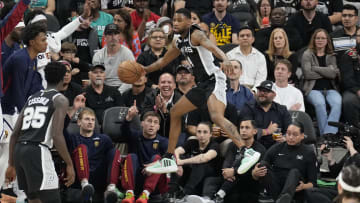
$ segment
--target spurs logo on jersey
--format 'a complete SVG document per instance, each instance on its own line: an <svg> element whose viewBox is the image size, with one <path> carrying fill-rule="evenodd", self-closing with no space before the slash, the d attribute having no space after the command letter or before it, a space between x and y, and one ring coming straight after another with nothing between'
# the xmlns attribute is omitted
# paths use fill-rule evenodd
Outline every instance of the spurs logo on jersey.
<svg viewBox="0 0 360 203"><path fill-rule="evenodd" d="M26 103L24 107L22 129L21 127L22 134L19 138L19 141L27 141L31 142L40 143L46 145L50 148L52 147L52 138L50 134L50 129L53 118L53 114L55 110L53 105L53 101L56 96L61 95L55 90L50 90L48 91L41 91L31 96Z"/></svg>

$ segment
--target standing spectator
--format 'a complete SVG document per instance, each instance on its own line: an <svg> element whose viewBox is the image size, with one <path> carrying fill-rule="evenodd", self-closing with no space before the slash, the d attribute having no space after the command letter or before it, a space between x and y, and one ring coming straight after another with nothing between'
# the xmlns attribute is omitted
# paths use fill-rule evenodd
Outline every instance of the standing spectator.
<svg viewBox="0 0 360 203"><path fill-rule="evenodd" d="M76 45L77 49L77 56L82 60L88 63L91 63L96 50L98 50L99 46L98 35L96 30L90 26L92 18L92 17L89 18L84 20L80 25L76 31L70 36L69 41L72 42Z"/></svg>
<svg viewBox="0 0 360 203"><path fill-rule="evenodd" d="M289 78L289 82L294 84L298 82L297 75L296 77L296 72L298 65L297 57L295 53L292 53L289 49L289 42L285 31L281 28L275 28L272 32L270 38L269 44L269 48L266 52L266 56L267 70L267 80L275 81L274 74L275 64L278 60L282 59L286 59L290 61L292 64L293 69L292 70L291 74L291 78Z"/></svg>
<svg viewBox="0 0 360 203"><path fill-rule="evenodd" d="M351 124L360 128L360 69L360 63L359 59L360 51L360 29L358 29L356 33L356 43L357 43L356 47L346 52L342 57L341 63L342 65L340 69L342 81L343 93L343 113L344 119Z"/></svg>
<svg viewBox="0 0 360 203"><path fill-rule="evenodd" d="M230 88L229 86L226 92L226 95L228 103L233 104L239 112L240 112L245 103L250 102L254 100L254 98L253 94L250 89L240 84L240 80L239 80L242 74L242 64L237 60L234 59L230 61L233 65L233 73L228 75L228 78L230 82Z"/></svg>
<svg viewBox="0 0 360 203"><path fill-rule="evenodd" d="M149 35L149 31L156 27L156 24L160 16L159 16L152 12L148 9L149 3L150 0L134 0L134 4L136 10L131 13L131 17L134 28L138 33L140 39L142 43L146 42L147 38Z"/></svg>
<svg viewBox="0 0 360 203"><path fill-rule="evenodd" d="M159 59L160 58L164 56L167 51L166 46L166 36L163 30L159 28L153 28L149 33L149 37L148 41L149 49L141 53L137 60L137 62L145 66L147 66L153 63ZM172 62L160 70L147 74L148 81L147 82L147 86L155 89L156 88L159 81L159 76L164 73L169 73L175 76L175 72L176 64L178 60L174 60L176 61Z"/></svg>
<svg viewBox="0 0 360 203"><path fill-rule="evenodd" d="M318 125L321 136L328 134L337 134L338 128L327 125L329 121L338 122L340 118L342 98L338 91L336 80L340 75L340 73L336 63L336 58L333 54L333 49L331 39L325 29L319 29L314 32L311 38L308 49L304 53L302 57L302 67L304 75L304 79L303 90L308 102L314 106ZM328 115L325 104L329 104L331 109Z"/></svg>
<svg viewBox="0 0 360 203"><path fill-rule="evenodd" d="M86 106L94 110L96 115L97 120L98 120L100 125L102 124L103 112L108 108L116 106L123 106L123 100L120 93L115 88L108 86L104 84L105 76L105 67L99 64L92 67L89 72L90 84L85 91L86 102Z"/></svg>
<svg viewBox="0 0 360 203"><path fill-rule="evenodd" d="M341 22L341 16L342 16L341 12L343 8L343 1L341 0L319 0L316 10L328 16L329 19L332 25L336 25Z"/></svg>
<svg viewBox="0 0 360 203"><path fill-rule="evenodd" d="M275 88L276 96L274 99L274 101L282 105L286 106L288 110L297 111L305 111L305 108L303 95L301 91L293 86L288 81L291 76L292 72L292 66L291 62L285 59L281 59L276 62L274 66L275 67L274 74L275 78L275 82L274 86Z"/></svg>
<svg viewBox="0 0 360 203"><path fill-rule="evenodd" d="M138 110L142 112L141 108L145 100L145 96L156 90L146 86L147 78L145 75L141 76L139 80L132 84L132 88L130 89L129 89L123 93L124 104L126 107L130 107L133 106L134 100L136 100L136 105Z"/></svg>
<svg viewBox="0 0 360 203"><path fill-rule="evenodd" d="M288 37L290 50L295 51L299 50L303 46L302 39L297 29L291 26L287 26L286 13L282 8L275 8L271 10L270 19L270 27L265 28L260 30L256 32L255 37L254 47L258 49L259 51L264 52L269 49L268 48L269 43L270 39L270 36L274 29L279 28L280 28L284 29Z"/></svg>
<svg viewBox="0 0 360 203"><path fill-rule="evenodd" d="M23 22L19 22L13 30L5 39L3 45L2 43L1 52L2 50L1 57L1 65L3 66L5 63L8 57L12 56L11 55L22 47L21 40L21 33L25 25Z"/></svg>
<svg viewBox="0 0 360 203"><path fill-rule="evenodd" d="M97 32L98 36L98 40L101 45L101 41L103 34L106 25L113 23L113 16L100 10L100 0L88 0L91 9L91 13L93 18L91 23L91 27L95 28Z"/></svg>
<svg viewBox="0 0 360 203"><path fill-rule="evenodd" d="M358 20L358 9L354 6L349 4L345 4L343 8L341 16L341 20L343 27L338 29L331 33L330 34L331 37L333 42L334 48L335 53L336 53L338 65L341 60L342 55L343 56L344 52L356 46L356 39L354 39L356 32L358 28L357 24Z"/></svg>
<svg viewBox="0 0 360 203"><path fill-rule="evenodd" d="M275 141L272 137L273 131L274 133L277 128L281 128L281 133L285 134L287 128L291 121L291 117L285 106L279 104L273 101L276 95L274 84L270 81L263 81L257 88L257 92L255 96L256 101L246 103L243 108L241 112L240 117L255 120L258 126L257 140L267 148L267 149L277 142L282 142L284 141L282 137L276 138Z"/></svg>
<svg viewBox="0 0 360 203"><path fill-rule="evenodd" d="M216 38L217 44L219 46L220 46L231 43L237 44L238 43L238 39L237 34L239 31L240 25L236 18L234 17L226 11L228 3L228 0L214 0L213 3L214 7L214 11L210 13L203 16L202 18L205 23L210 27L210 32L213 33Z"/></svg>
<svg viewBox="0 0 360 203"><path fill-rule="evenodd" d="M270 25L270 16L272 8L269 0L260 0L257 5L257 19L256 17L257 22L261 29L264 28L269 27Z"/></svg>
<svg viewBox="0 0 360 203"><path fill-rule="evenodd" d="M316 186L317 174L318 173L316 156L313 148L302 143L304 136L304 126L300 123L292 123L286 130L285 142L280 143L273 146L265 153L264 160L260 164L256 165L255 169L265 169L265 173L259 174L258 179L277 203L291 203L295 192L299 192L309 188L312 188Z"/></svg>
<svg viewBox="0 0 360 203"><path fill-rule="evenodd" d="M113 87L118 88L121 93L130 88L132 86L129 84L123 83L119 78L117 74L118 67L123 61L130 60L134 61L135 59L131 51L127 47L120 44L120 30L118 25L114 24L110 24L106 26L104 33L105 35L105 39L107 42L107 46L97 51L94 56L92 62L94 64L104 64L106 77L105 78L105 84Z"/></svg>
<svg viewBox="0 0 360 203"><path fill-rule="evenodd" d="M254 31L249 27L242 27L239 32L239 45L230 51L226 54L229 59L235 59L240 61L242 65L243 74L240 78L240 83L250 88L256 87L258 85L263 81L266 80L267 74L266 60L263 54L256 49L252 45L255 39L254 36Z"/></svg>
<svg viewBox="0 0 360 203"><path fill-rule="evenodd" d="M296 28L300 34L303 43L303 47L308 45L310 41L310 39L315 30L319 28L324 28L329 34L332 30L332 26L330 21L327 15L324 14L317 11L316 12L316 7L318 3L318 0L301 0L301 2L302 10L298 11L295 15L291 16L288 21L288 26L292 26Z"/></svg>
<svg viewBox="0 0 360 203"><path fill-rule="evenodd" d="M130 14L126 11L123 9L118 9L114 15L114 24L118 24L120 31L120 43L130 49L134 55L135 59L137 59L141 52L141 46L138 34L136 31L134 31L132 23ZM103 48L106 44L105 37L103 35L102 42L102 46Z"/></svg>
<svg viewBox="0 0 360 203"><path fill-rule="evenodd" d="M149 174L144 171L144 165L148 164L160 159L161 157L166 151L168 143L168 139L157 133L160 127L160 117L157 113L150 111L145 114L141 123L143 131L132 130L129 123L138 113L136 106L131 106L127 114L125 121L122 127L123 136L127 137L127 141L129 148L129 153L126 158L126 161L123 168L121 181L123 189L126 189L126 197L122 201L122 203L134 203L135 201L135 195L137 191L142 191L135 203L148 203L149 195L157 190L162 194L167 193L167 187L168 179L166 174Z"/></svg>

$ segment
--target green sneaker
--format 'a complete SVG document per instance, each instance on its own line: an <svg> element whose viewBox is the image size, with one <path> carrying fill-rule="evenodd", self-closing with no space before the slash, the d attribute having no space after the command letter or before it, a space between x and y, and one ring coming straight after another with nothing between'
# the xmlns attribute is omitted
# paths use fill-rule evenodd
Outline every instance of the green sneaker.
<svg viewBox="0 0 360 203"><path fill-rule="evenodd" d="M255 163L257 163L260 157L260 153L256 151L251 148L245 150L244 157L241 161L241 163L237 171L238 174L243 174L247 172Z"/></svg>
<svg viewBox="0 0 360 203"><path fill-rule="evenodd" d="M154 162L155 163L145 168L146 171L150 173L157 174L173 173L177 172L178 168L175 160L173 159L166 158L162 158L161 160Z"/></svg>

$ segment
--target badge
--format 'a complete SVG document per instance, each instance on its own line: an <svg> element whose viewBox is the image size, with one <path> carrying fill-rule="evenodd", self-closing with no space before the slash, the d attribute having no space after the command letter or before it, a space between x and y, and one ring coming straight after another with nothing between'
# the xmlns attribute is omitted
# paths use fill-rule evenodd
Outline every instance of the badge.
<svg viewBox="0 0 360 203"><path fill-rule="evenodd" d="M157 150L159 145L159 140L154 140L152 146L154 150Z"/></svg>
<svg viewBox="0 0 360 203"><path fill-rule="evenodd" d="M215 23L213 22L210 23L210 28L211 28L215 27Z"/></svg>
<svg viewBox="0 0 360 203"><path fill-rule="evenodd" d="M95 142L94 140L94 146L97 147L98 147L100 143L97 139Z"/></svg>

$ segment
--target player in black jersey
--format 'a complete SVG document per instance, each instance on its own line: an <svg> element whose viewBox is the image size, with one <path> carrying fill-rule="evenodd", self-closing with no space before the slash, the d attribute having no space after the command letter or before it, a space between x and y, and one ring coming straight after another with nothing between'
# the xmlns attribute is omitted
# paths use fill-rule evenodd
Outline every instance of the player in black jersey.
<svg viewBox="0 0 360 203"><path fill-rule="evenodd" d="M66 172L65 185L69 186L74 182L75 176L72 161L68 152L63 134L64 119L68 109L69 103L66 97L57 91L63 86L63 78L67 69L63 64L56 62L52 62L47 65L45 69L45 76L48 83L48 89L40 91L30 96L21 112L17 121L12 135L10 139L9 160L9 165L6 172L6 181L9 182L14 180L17 175L20 190L24 190L30 203L61 203L60 194L58 188L58 177L56 173L50 151L54 144L58 152L66 164Z"/></svg>
<svg viewBox="0 0 360 203"><path fill-rule="evenodd" d="M146 168L147 171L153 173L165 173L176 172L177 166L174 160L169 158L174 152L177 143L181 128L181 116L198 108L203 108L207 106L212 121L217 125L226 131L229 136L239 148L244 146L236 127L228 120L224 117L224 113L226 105L226 74L233 73L233 68L231 63L223 52L209 40L203 31L197 25L192 25L190 11L183 8L177 10L173 18L173 27L176 34L180 34L180 37L172 42L172 45L165 55L154 63L144 68L147 73L153 72L165 66L181 54L185 57L187 61L191 64L197 85L181 98L172 108L170 112L171 119L168 152L164 158L158 162ZM219 68L218 59L222 61Z"/></svg>

